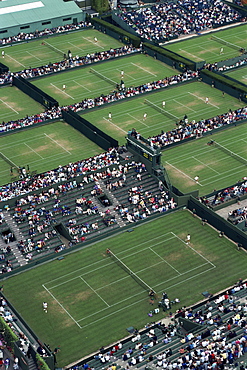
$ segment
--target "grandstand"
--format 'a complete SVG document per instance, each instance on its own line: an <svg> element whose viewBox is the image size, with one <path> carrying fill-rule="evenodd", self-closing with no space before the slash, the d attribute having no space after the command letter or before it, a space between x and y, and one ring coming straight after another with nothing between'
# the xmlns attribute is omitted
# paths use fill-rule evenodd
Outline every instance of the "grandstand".
<svg viewBox="0 0 247 370"><path fill-rule="evenodd" d="M1 272L4 285L0 304L3 318L1 341L14 350L22 370L48 365L51 370L59 366L71 369L132 368L198 368L204 364L221 369L224 363L245 369L246 334L246 274L243 266L246 260L247 236L245 228L234 226L238 221L245 222L246 210L236 207L228 222L214 212L220 208L246 199L246 141L241 138L237 150L230 130L240 129L246 132L247 107L246 86L217 71L218 52L213 51L216 64L194 61L192 52L189 59L159 46L160 42L243 20L243 11L225 4L206 1L205 9L185 1L158 4L110 15L123 29L114 26L105 19L94 19L85 23L85 14L72 2L57 1L10 1L0 2L1 44L17 45L21 51L23 39L34 38L42 49L50 50L53 60L43 66L41 56L35 55L39 66L26 68L14 74L4 62L7 58L4 47L0 67L0 87L21 90L45 107L45 111L20 115L16 101L2 97L1 138L2 176L8 173L12 181L0 187L0 246ZM60 106L57 100L32 83L33 78L44 79L46 74L62 76L56 89L60 95L68 94L66 78L68 70L76 67L83 74L84 64L90 64L91 74L111 85L112 91L96 97L94 88L86 87L75 76L71 84L84 89L81 98L69 105ZM50 134L40 134L34 145L29 141L13 139L11 146L2 144L16 132L29 134L36 127L45 127L60 120L71 129L77 129L77 139L82 141L76 159L72 160L73 144L58 136L59 126ZM234 70L246 65L245 48L217 33L211 40L233 50L235 57L222 61L224 67ZM152 98L157 91L162 92L181 86L192 86L191 79L203 88L188 93L186 99L177 97L172 108L166 99L153 103ZM152 56L159 64L166 63L173 69L172 76L158 79L156 73L146 64L129 62L131 53ZM111 110L120 107L123 100L134 103L144 93L140 114L129 102L129 130L122 129ZM44 151L56 158L56 165L40 172L26 164L35 157L34 164L50 160L42 155ZM99 62L111 74L109 59L117 59L121 61L115 72L120 84L95 69ZM137 83L127 61L149 75L150 81ZM67 30L80 30L85 33L75 33L53 45L48 37ZM155 115L160 114L161 119L171 119L174 129L161 130L155 126ZM170 149L177 151L186 149L180 156L181 167L167 159ZM211 98L202 94L209 89L222 101L226 100L226 112ZM98 146L88 154L84 154L85 138ZM217 189L208 194L207 182L217 176ZM195 101L199 102L201 119L197 121L191 118L195 112ZM236 173L235 184L223 187L231 172ZM146 138L140 131L151 127L158 133ZM17 117L8 119L4 109L10 109ZM101 114L103 104L109 110L108 119ZM217 132L230 136L224 141L218 140ZM211 104L218 114L208 117ZM125 145L119 146L118 135L125 138ZM178 107L191 111L182 117ZM45 41L41 41L44 28L48 28ZM62 162L63 152L69 157L67 164ZM157 31L165 19L167 28ZM134 84L126 87L126 75ZM204 15L209 9L212 16L204 20ZM85 339L81 350L81 328ZM109 258L107 251L110 246L113 258ZM198 303L201 294L208 299ZM76 51L70 56L68 45ZM52 146L60 149L53 155ZM144 328L146 321L155 321ZM127 324L130 335L125 337ZM215 11L222 15L216 19ZM20 143L24 150L16 149ZM184 184L187 191L180 191ZM186 291L186 283L192 287Z"/></svg>

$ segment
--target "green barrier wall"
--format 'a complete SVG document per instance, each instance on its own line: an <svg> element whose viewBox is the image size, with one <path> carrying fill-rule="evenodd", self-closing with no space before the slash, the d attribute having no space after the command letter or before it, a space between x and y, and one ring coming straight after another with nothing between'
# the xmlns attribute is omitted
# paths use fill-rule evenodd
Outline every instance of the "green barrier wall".
<svg viewBox="0 0 247 370"><path fill-rule="evenodd" d="M95 17L91 19L91 23L94 25L95 29L96 29L120 41L126 44L131 44L136 47L139 47L141 42L141 38L134 35L102 19L100 19Z"/></svg>
<svg viewBox="0 0 247 370"><path fill-rule="evenodd" d="M215 88L219 89L234 97L238 99L240 99L245 102L247 102L247 86L243 84L238 81L231 78L225 75L204 69L204 70L201 71L200 75L202 79L202 81L210 85L212 85L213 80Z"/></svg>
<svg viewBox="0 0 247 370"><path fill-rule="evenodd" d="M196 70L196 63L184 57L183 57L176 53L164 48L144 42L143 45L144 50L151 56L155 57L157 59L182 71L184 71L184 69Z"/></svg>
<svg viewBox="0 0 247 370"><path fill-rule="evenodd" d="M105 150L107 150L112 147L118 147L118 141L113 138L105 133L85 119L74 112L70 110L71 111L62 111L63 119L70 125L79 131L88 138L101 147Z"/></svg>
<svg viewBox="0 0 247 370"><path fill-rule="evenodd" d="M208 223L218 230L224 232L225 235L236 243L241 244L243 248L247 250L247 235L242 231L238 229L232 224L218 215L214 211L207 207L198 200L191 195L189 199L187 205L188 209L192 211L195 210L197 215L201 218L207 220Z"/></svg>
<svg viewBox="0 0 247 370"><path fill-rule="evenodd" d="M9 70L8 66L7 66L4 64L0 62L0 74L8 72Z"/></svg>
<svg viewBox="0 0 247 370"><path fill-rule="evenodd" d="M15 86L33 99L35 100L47 108L50 109L53 107L58 107L58 103L54 98L47 94L37 87L35 86L25 79L19 76L18 78L14 77L13 78L13 85Z"/></svg>

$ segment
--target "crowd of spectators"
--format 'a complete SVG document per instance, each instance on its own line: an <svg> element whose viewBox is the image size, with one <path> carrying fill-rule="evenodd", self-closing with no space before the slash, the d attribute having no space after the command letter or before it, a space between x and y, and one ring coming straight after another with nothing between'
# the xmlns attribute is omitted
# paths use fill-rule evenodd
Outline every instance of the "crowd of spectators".
<svg viewBox="0 0 247 370"><path fill-rule="evenodd" d="M141 37L160 43L173 38L192 33L198 33L206 29L219 27L223 25L242 20L241 14L234 10L229 6L220 0L215 1L207 0L199 0L195 1L189 0L181 0L176 3L169 2L167 1L147 7L125 11L121 11L118 16Z"/></svg>
<svg viewBox="0 0 247 370"><path fill-rule="evenodd" d="M239 198L247 193L247 182L245 177L242 183L224 189L218 192L213 196L209 198L207 198L203 197L199 199L205 204L209 206L215 206L224 203L233 199L241 199Z"/></svg>
<svg viewBox="0 0 247 370"><path fill-rule="evenodd" d="M87 362L84 360L82 365L72 367L71 370L86 369L95 368L96 370L102 367L102 364L109 369L113 370L117 360L120 359L125 363L121 366L125 369L136 367L156 368L180 370L186 369L201 370L211 369L218 370L222 370L232 366L242 370L246 369L246 363L243 359L247 352L247 325L246 316L247 312L246 293L247 284L240 279L233 287L227 291L209 299L196 307L183 307L178 309L173 320L170 324L158 323L147 324L143 332L136 330L126 343L119 343L106 349L102 347L99 352L94 357L94 359ZM180 324L181 317L191 321L191 329L194 322L197 326L197 330L187 331L182 323Z"/></svg>
<svg viewBox="0 0 247 370"><path fill-rule="evenodd" d="M244 207L240 207L234 210L229 212L228 215L228 220L235 224L241 223L241 222L246 220L247 223L247 206Z"/></svg>
<svg viewBox="0 0 247 370"><path fill-rule="evenodd" d="M187 117L179 121L176 125L177 127L170 131L166 132L162 131L159 135L148 138L151 146L155 145L161 148L174 143L193 137L197 138L201 137L206 133L226 125L243 120L247 118L247 107L243 107L235 110L230 110L226 113L207 119L203 119L197 122L193 120L194 121L189 122Z"/></svg>
<svg viewBox="0 0 247 370"><path fill-rule="evenodd" d="M38 67L32 68L28 68L18 72L13 72L9 71L1 74L0 77L0 85L12 83L13 77L17 77L20 76L26 79L29 79L42 76L51 74L56 72L63 71L84 65L95 63L105 60L114 59L121 56L130 54L135 53L141 50L140 48L136 48L131 45L124 45L124 46L117 48L105 51L101 51L93 53L89 53L85 56L81 57L77 55L73 57L72 55L67 58L66 54L64 59L58 62L50 63L46 65Z"/></svg>
<svg viewBox="0 0 247 370"><path fill-rule="evenodd" d="M40 122L43 122L47 120L61 118L63 110L68 111L69 109L75 112L77 112L106 104L127 98L135 96L142 94L146 92L154 91L172 85L188 81L196 78L199 76L199 72L191 71L185 71L183 73L155 81L143 84L139 86L135 87L127 87L115 90L106 95L101 94L99 97L93 98L87 98L77 103L66 106L60 107L54 107L41 113L25 117L17 120L13 120L6 122L3 121L0 125L0 133L17 129L30 126Z"/></svg>
<svg viewBox="0 0 247 370"><path fill-rule="evenodd" d="M41 31L37 31L29 33L26 33L22 32L14 36L10 36L5 38L0 39L0 46L8 45L13 43L29 41L40 37L46 37L51 36L55 34L59 34L64 33L71 31L78 30L88 27L92 27L91 23L87 21L82 21L76 24L69 24L52 28L51 29L47 28Z"/></svg>
<svg viewBox="0 0 247 370"><path fill-rule="evenodd" d="M244 66L246 63L247 65L247 57L243 58L238 60L234 63L228 66L229 65L226 65L218 66L218 64L217 62L213 63L207 63L202 67L209 70L212 71L224 72L230 69L232 69Z"/></svg>
<svg viewBox="0 0 247 370"><path fill-rule="evenodd" d="M119 165L119 153L118 149L112 148L106 152L87 159L82 160L74 163L70 163L64 166L60 166L53 170L48 171L44 173L36 175L30 178L29 176L20 180L4 185L0 187L0 201L5 201L21 195L24 196L29 193L36 190L40 193L33 195L28 195L27 199L21 198L17 201L19 206L28 202L33 203L42 203L51 196L59 192L65 193L66 192L75 186L75 183L71 180L80 175L85 175L89 172L96 171L111 165ZM70 180L66 183L60 184L57 190L51 188L45 192L42 192L42 189L59 182Z"/></svg>

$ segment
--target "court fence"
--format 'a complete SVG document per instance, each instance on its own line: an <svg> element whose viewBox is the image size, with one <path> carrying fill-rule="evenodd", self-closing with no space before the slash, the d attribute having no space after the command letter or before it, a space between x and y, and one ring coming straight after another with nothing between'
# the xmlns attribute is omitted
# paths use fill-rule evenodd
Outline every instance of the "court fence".
<svg viewBox="0 0 247 370"><path fill-rule="evenodd" d="M219 237L221 232L227 237L235 242L238 246L241 245L247 251L247 234L220 216L211 209L192 196L190 196L188 200L187 207L188 209L204 220L212 226L219 231Z"/></svg>
<svg viewBox="0 0 247 370"><path fill-rule="evenodd" d="M101 130L92 124L84 118L80 116L76 113L71 110L67 111L62 111L62 116L65 121L71 126L80 132L96 144L105 150L107 150L110 148L114 147L118 147L118 141Z"/></svg>
<svg viewBox="0 0 247 370"><path fill-rule="evenodd" d="M42 105L47 108L50 109L54 107L58 107L59 103L52 97L37 87L32 84L28 81L20 76L17 78L18 77L13 77L13 85L15 86L23 92Z"/></svg>
<svg viewBox="0 0 247 370"><path fill-rule="evenodd" d="M201 71L200 76L202 79L202 81L210 85L214 82L214 87L238 99L247 103L247 86L236 80L220 73L215 72L205 69Z"/></svg>

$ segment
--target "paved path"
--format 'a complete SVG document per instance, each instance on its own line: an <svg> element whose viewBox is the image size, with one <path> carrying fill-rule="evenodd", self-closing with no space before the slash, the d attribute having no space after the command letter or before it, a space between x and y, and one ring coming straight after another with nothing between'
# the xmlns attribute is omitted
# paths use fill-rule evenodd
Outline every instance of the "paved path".
<svg viewBox="0 0 247 370"><path fill-rule="evenodd" d="M225 219L227 219L228 215L229 212L242 207L247 206L247 199L243 199L245 200L242 200L233 204L223 208L215 212L219 215Z"/></svg>

